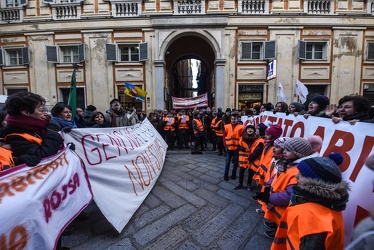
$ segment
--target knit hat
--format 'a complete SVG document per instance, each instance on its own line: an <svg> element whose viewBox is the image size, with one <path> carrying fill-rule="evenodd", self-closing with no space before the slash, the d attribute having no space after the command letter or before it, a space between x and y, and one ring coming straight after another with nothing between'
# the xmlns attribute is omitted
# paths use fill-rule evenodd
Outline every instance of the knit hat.
<svg viewBox="0 0 374 250"><path fill-rule="evenodd" d="M284 144L286 140L291 139L288 137L280 137L278 138L274 141L274 145L276 145L283 149L285 148Z"/></svg>
<svg viewBox="0 0 374 250"><path fill-rule="evenodd" d="M248 124L246 127L246 131L248 128L252 128L255 132L256 130L255 126L251 125L253 124Z"/></svg>
<svg viewBox="0 0 374 250"><path fill-rule="evenodd" d="M292 104L296 109L297 112L299 112L303 110L304 109L303 104L302 104L298 102L293 102L289 105L291 106Z"/></svg>
<svg viewBox="0 0 374 250"><path fill-rule="evenodd" d="M321 148L322 144L322 138L318 136L310 136L305 139L300 137L295 137L291 138L284 143L284 148L289 151L292 152L300 158L302 158L308 156L312 154L316 151Z"/></svg>
<svg viewBox="0 0 374 250"><path fill-rule="evenodd" d="M283 130L279 124L276 124L272 125L268 128L265 130L265 134L266 133L270 135L274 138L279 138L282 134Z"/></svg>
<svg viewBox="0 0 374 250"><path fill-rule="evenodd" d="M314 157L303 160L299 163L297 167L298 167L299 171L304 177L321 180L328 182L335 183L340 183L342 180L342 176L340 168L338 167L343 161L343 156L339 153L330 153L328 158L326 157Z"/></svg>
<svg viewBox="0 0 374 250"><path fill-rule="evenodd" d="M257 127L259 131L260 136L264 136L265 135L265 131L267 128L267 127L264 123L260 123Z"/></svg>
<svg viewBox="0 0 374 250"><path fill-rule="evenodd" d="M329 98L326 96L322 95L318 95L318 96L313 97L311 101L314 102L316 102L319 106L320 110L325 110L328 104L329 105L330 103Z"/></svg>

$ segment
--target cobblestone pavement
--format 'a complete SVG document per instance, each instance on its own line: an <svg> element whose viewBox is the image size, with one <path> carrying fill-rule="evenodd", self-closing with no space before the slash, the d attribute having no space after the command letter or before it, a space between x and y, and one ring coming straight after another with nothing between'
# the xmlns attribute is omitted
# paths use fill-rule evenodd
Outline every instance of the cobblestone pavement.
<svg viewBox="0 0 374 250"><path fill-rule="evenodd" d="M163 170L155 186L124 229L120 234L110 225L97 207L94 202L84 210L90 213L90 218L85 221L75 221L71 224L74 229L74 234L67 236L62 236L62 246L78 249L100 250L105 249L198 249L242 249L259 250L270 249L271 240L262 233L267 230L263 224L265 220L262 215L256 213L255 209L260 207L258 203L250 198L254 193L245 189L237 190L232 189L238 180L223 181L224 157L210 151L206 151L201 155L192 155L189 150L168 151Z"/></svg>

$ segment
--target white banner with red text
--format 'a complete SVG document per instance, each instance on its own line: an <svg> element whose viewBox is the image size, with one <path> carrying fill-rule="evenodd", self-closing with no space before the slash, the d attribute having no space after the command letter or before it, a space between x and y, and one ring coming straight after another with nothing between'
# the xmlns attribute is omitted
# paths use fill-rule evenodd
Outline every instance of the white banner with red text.
<svg viewBox="0 0 374 250"><path fill-rule="evenodd" d="M194 97L186 98L172 97L172 104L174 109L187 109L200 108L207 107L208 105L208 97L207 93Z"/></svg>
<svg viewBox="0 0 374 250"><path fill-rule="evenodd" d="M43 159L40 164L32 168L28 167L24 164L2 172L0 172L0 249L54 249L61 234L65 227L92 201L92 194L87 175L80 159L74 152L67 148L53 156Z"/></svg>
<svg viewBox="0 0 374 250"><path fill-rule="evenodd" d="M150 122L146 119L140 124L132 126L113 128L96 128L74 129L69 133L64 135L64 139L65 143L72 142L76 145L76 151L81 157L85 164L93 191L95 202L103 214L119 233L121 232L135 212L149 193L156 182L162 170L166 155L167 145L163 139Z"/></svg>
<svg viewBox="0 0 374 250"><path fill-rule="evenodd" d="M295 117L293 114L287 115L284 113L263 112L257 117L249 119L247 123L258 124L265 121L269 121L273 124L280 124L283 129L283 136L296 137L306 137L310 135L318 135L322 137L323 143L320 153L321 156L327 157L330 152L338 152L342 154L344 158L343 162L340 166L342 173L343 179L349 182L351 188L349 200L346 210L343 212L345 225L345 239L347 244L350 240L354 226L363 218L368 215L370 210L374 203L374 195L373 188L374 172L364 165L368 156L374 154L374 123L357 122L354 126L345 121L335 124L328 118L310 117L306 119L301 115ZM246 118L242 118L244 123Z"/></svg>

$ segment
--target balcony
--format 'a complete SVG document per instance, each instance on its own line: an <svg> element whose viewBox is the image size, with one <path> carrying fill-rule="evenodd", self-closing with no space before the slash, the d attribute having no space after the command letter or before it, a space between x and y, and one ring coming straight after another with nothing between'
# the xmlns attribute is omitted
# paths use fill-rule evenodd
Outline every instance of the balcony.
<svg viewBox="0 0 374 250"><path fill-rule="evenodd" d="M243 0L238 2L238 12L241 14L247 15L248 14L269 14L269 0Z"/></svg>
<svg viewBox="0 0 374 250"><path fill-rule="evenodd" d="M22 22L23 20L23 8L21 7L15 7L17 8L7 9L0 9L0 23L13 23Z"/></svg>
<svg viewBox="0 0 374 250"><path fill-rule="evenodd" d="M201 14L205 14L205 1L197 0L178 1L174 0L174 14L177 15L190 15Z"/></svg>
<svg viewBox="0 0 374 250"><path fill-rule="evenodd" d="M307 0L305 1L304 2L304 12L309 13L307 14L326 15L332 15L333 13L333 9L334 1L332 0Z"/></svg>
<svg viewBox="0 0 374 250"><path fill-rule="evenodd" d="M64 20L79 19L80 17L81 12L81 8L80 4L68 4L64 5L60 4L62 5L53 5L52 7L53 19L56 20Z"/></svg>
<svg viewBox="0 0 374 250"><path fill-rule="evenodd" d="M113 14L114 17L121 17L138 16L140 15L141 5L141 3L139 2L112 2L112 6Z"/></svg>

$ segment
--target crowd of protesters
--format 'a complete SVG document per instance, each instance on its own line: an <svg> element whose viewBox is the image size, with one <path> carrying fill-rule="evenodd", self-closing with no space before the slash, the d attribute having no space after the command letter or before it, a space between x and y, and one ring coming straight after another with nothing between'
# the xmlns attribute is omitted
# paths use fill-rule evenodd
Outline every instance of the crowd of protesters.
<svg viewBox="0 0 374 250"><path fill-rule="evenodd" d="M261 123L256 126L241 121L241 116L252 117L265 111L280 112L296 116L301 115L305 117L315 116L330 119L335 123L346 121L353 125L358 122L374 123L373 116L373 109L366 98L358 95L346 96L340 99L338 104L331 104L328 97L321 95L313 97L307 107L298 102L287 103L279 102L275 104L268 103L242 111L228 108L224 111L220 108L210 108L183 110L155 110L147 116L143 109L124 108L118 99L110 100L108 111L102 112L92 105L88 105L85 109L78 107L73 118L71 107L61 102L57 103L50 112L46 109L44 97L28 92L18 92L8 97L5 108L0 111L2 147L12 149L16 165L25 163L29 166L35 166L45 157L55 154L64 144L57 131L68 133L74 128L97 128L130 126L142 122L146 117L165 140L169 150L182 149L190 149L192 154L200 154L208 149L215 152L220 156L225 156L223 180L236 179L239 167L239 183L233 187L236 190L245 188L256 193L251 197L258 202L261 207L255 210L267 219L265 225L269 230L263 233L268 237L273 239L272 249L282 249L286 247L292 249L344 249L344 230L342 213L348 200L348 183L343 180L338 166L343 162L342 154L332 153L327 157L320 157L317 152L322 147L322 139L318 136L311 136L307 138L293 137L295 138L281 137L283 133L281 125ZM243 179L248 171L246 185ZM230 168L233 163L230 175Z"/></svg>

